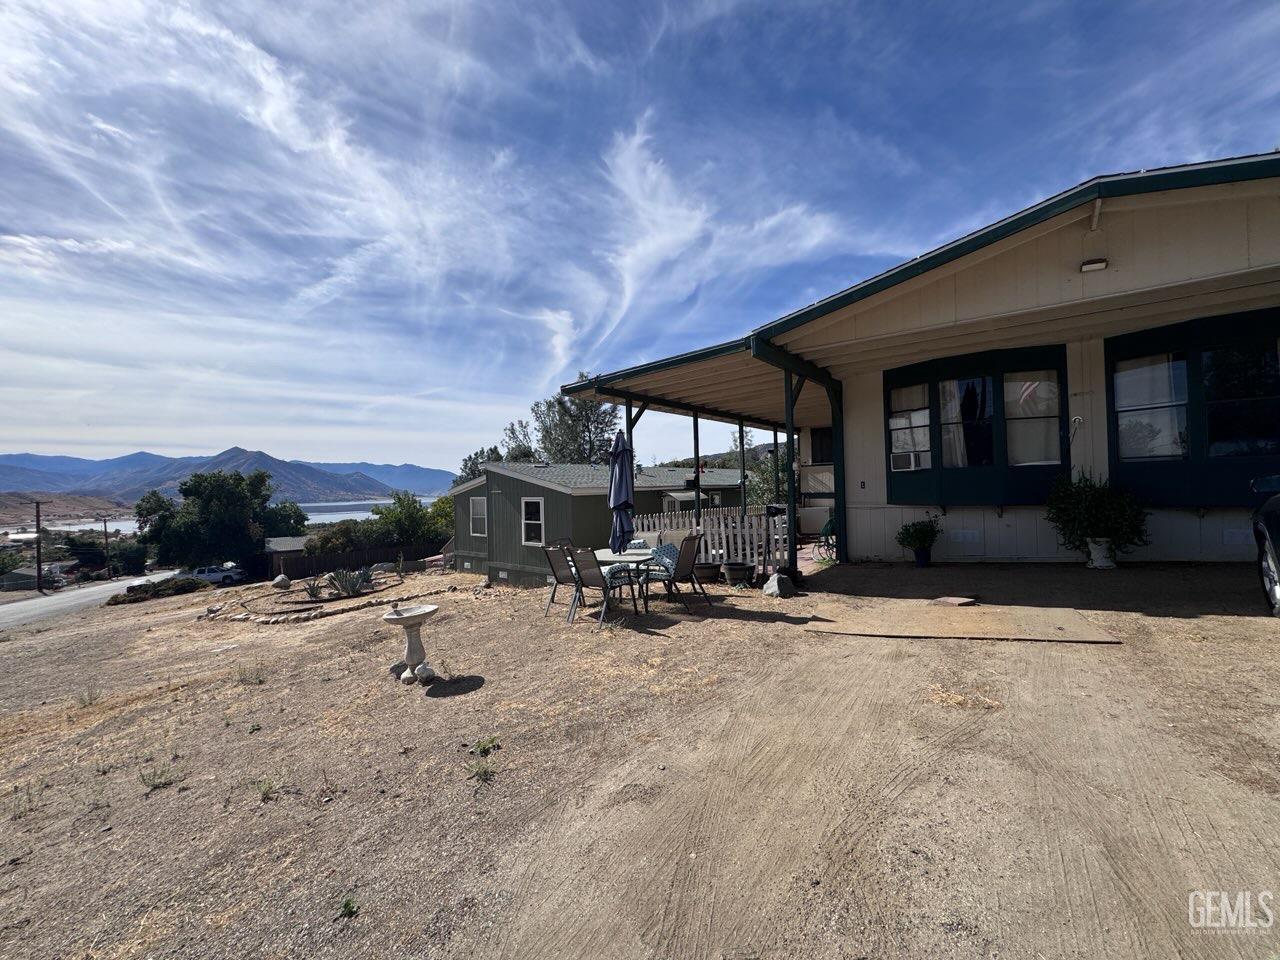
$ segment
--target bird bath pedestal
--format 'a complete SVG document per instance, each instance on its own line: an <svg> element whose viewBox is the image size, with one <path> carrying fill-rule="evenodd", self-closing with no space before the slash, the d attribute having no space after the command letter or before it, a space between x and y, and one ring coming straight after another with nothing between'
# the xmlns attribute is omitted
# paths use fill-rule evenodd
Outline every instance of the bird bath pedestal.
<svg viewBox="0 0 1280 960"><path fill-rule="evenodd" d="M393 604L392 610L383 616L384 622L401 626L405 629L406 645L403 659L407 667L399 678L406 684L412 684L417 680L428 681L436 678L435 672L426 661L425 654L421 639L422 624L439 609L434 605L421 605L402 607Z"/></svg>

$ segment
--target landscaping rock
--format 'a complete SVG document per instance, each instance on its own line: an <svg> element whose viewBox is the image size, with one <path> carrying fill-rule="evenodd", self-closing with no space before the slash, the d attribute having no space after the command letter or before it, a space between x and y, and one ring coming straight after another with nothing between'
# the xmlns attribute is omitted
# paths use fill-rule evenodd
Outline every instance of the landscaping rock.
<svg viewBox="0 0 1280 960"><path fill-rule="evenodd" d="M766 582L762 590L765 596L780 598L787 598L795 596L796 591L791 579L782 574L773 574Z"/></svg>
<svg viewBox="0 0 1280 960"><path fill-rule="evenodd" d="M391 665L389 669L391 675L398 678L407 670L407 662L400 660Z"/></svg>
<svg viewBox="0 0 1280 960"><path fill-rule="evenodd" d="M418 680L413 671L406 669L400 678L401 682L406 685L412 685L418 682Z"/></svg>
<svg viewBox="0 0 1280 960"><path fill-rule="evenodd" d="M953 606L957 607L964 606L971 606L976 604L976 599L968 597L950 596L937 597L931 601L931 605Z"/></svg>
<svg viewBox="0 0 1280 960"><path fill-rule="evenodd" d="M291 581L286 575L281 574L273 579L272 584L273 587L279 590L287 590L291 588Z"/></svg>

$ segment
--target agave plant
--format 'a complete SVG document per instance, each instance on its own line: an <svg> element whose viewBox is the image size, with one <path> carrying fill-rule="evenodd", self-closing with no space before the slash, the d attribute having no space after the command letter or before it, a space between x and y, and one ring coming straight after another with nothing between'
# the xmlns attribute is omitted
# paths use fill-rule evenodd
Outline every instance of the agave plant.
<svg viewBox="0 0 1280 960"><path fill-rule="evenodd" d="M343 569L335 571L329 574L329 581L341 597L354 597L359 595L365 584L363 571L351 571Z"/></svg>
<svg viewBox="0 0 1280 960"><path fill-rule="evenodd" d="M358 571L361 586L370 586L373 582L373 575L371 567L365 566Z"/></svg>
<svg viewBox="0 0 1280 960"><path fill-rule="evenodd" d="M322 600L324 587L320 577L316 576L304 581L303 588L308 598L315 600Z"/></svg>

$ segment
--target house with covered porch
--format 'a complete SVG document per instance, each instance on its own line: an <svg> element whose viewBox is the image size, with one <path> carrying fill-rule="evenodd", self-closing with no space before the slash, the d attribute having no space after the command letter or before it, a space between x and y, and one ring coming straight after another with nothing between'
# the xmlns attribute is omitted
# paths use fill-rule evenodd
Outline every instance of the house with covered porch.
<svg viewBox="0 0 1280 960"><path fill-rule="evenodd" d="M1084 471L1129 489L1151 510L1150 543L1133 556L1161 560L1247 560L1255 557L1250 480L1280 471L1280 153L1096 177L733 340L566 385L562 390L624 405L630 432L646 410L661 410L701 420L723 421L783 434L788 523L802 529L805 506L831 505L839 559L900 558L894 535L903 522L940 512L945 529L934 556L954 560L1070 560L1044 515L1045 498L1057 476Z"/></svg>

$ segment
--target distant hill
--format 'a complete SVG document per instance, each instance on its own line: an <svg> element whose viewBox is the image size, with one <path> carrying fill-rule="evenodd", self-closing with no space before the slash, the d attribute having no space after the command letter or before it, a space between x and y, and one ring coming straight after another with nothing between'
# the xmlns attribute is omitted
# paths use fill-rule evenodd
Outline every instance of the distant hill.
<svg viewBox="0 0 1280 960"><path fill-rule="evenodd" d="M412 464L376 464L365 462L343 463L291 461L325 471L345 475L362 474L381 482L396 490L407 490L420 495L437 495L449 489L457 476L451 471L423 467Z"/></svg>
<svg viewBox="0 0 1280 960"><path fill-rule="evenodd" d="M299 461L284 461L263 452L234 447L212 456L168 457L142 451L120 457L98 460L74 457L30 454L0 454L0 492L38 490L101 497L132 504L152 488L174 497L179 483L192 473L217 470L246 472L261 469L271 473L277 498L308 502L379 499L388 497L394 489L409 489L422 493L436 493L452 484L452 473L409 465L333 464L330 468ZM371 474L385 471L396 482L386 482Z"/></svg>
<svg viewBox="0 0 1280 960"><path fill-rule="evenodd" d="M110 499L43 491L0 493L0 524L7 526L34 526L34 509L31 500L42 501L42 523L46 524L101 516L114 517L128 514L132 511L125 505Z"/></svg>

